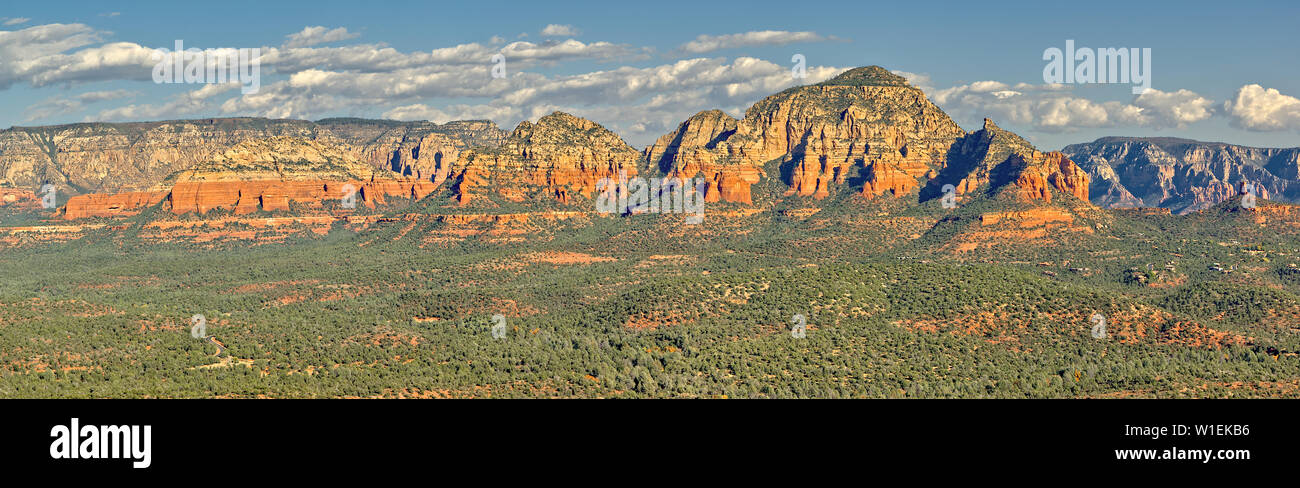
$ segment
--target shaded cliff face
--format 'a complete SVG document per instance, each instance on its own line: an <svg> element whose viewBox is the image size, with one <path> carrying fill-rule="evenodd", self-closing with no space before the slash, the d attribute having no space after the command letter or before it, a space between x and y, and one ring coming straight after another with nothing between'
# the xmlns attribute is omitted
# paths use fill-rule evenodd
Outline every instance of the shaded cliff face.
<svg viewBox="0 0 1300 488"><path fill-rule="evenodd" d="M902 78L876 66L853 69L823 83L792 88L766 98L748 109L744 118L736 120L718 111L701 112L683 123L678 130L663 137L645 152L650 164L666 173L692 177L698 174L708 179L713 200L750 202L750 186L763 177L781 177L790 188L789 194L824 198L837 187L845 187L851 172L860 169L865 178L864 195L873 196L887 194L899 196L912 192L919 184L918 179L934 174L945 165L946 153L952 144L967 133ZM763 168L765 162L780 158L783 175L766 175Z"/></svg>
<svg viewBox="0 0 1300 488"><path fill-rule="evenodd" d="M600 178L618 179L621 173L635 177L640 154L617 135L592 121L561 112L556 112L541 118L535 123L524 121L496 148L477 148L461 154L449 173L450 187L461 204L468 204L478 196L497 197L516 202L540 198L553 198L562 203L568 203L570 195L579 194L591 197Z"/></svg>
<svg viewBox="0 0 1300 488"><path fill-rule="evenodd" d="M443 124L346 119L328 119L317 122L250 118L228 118L138 123L100 123L28 128L18 127L0 131L0 184L35 190L45 183L53 183L66 193L111 193L149 190L169 175L207 161L241 143L252 140L287 136L314 140L337 147L373 167L391 169L415 177L432 181L439 168L454 161L460 152L474 145L496 145L506 134L488 121L460 121Z"/></svg>
<svg viewBox="0 0 1300 488"><path fill-rule="evenodd" d="M1182 214L1207 208L1238 195L1246 182L1256 185L1258 197L1290 202L1300 201L1300 148L1261 148L1169 138L1135 138L1107 137L1088 143L1066 146L1062 152L1078 162L1092 177L1090 197L1095 204L1109 208L1142 206L1168 208L1175 213Z"/></svg>

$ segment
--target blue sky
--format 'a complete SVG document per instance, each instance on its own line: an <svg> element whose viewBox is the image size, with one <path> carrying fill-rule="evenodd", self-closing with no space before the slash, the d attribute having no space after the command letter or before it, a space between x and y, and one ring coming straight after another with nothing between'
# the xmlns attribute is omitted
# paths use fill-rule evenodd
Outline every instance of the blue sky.
<svg viewBox="0 0 1300 488"><path fill-rule="evenodd" d="M129 121L246 115L316 119L333 116L414 119L490 118L507 128L554 110L566 110L609 126L635 146L647 144L696 111L719 108L738 116L754 101L793 84L817 82L847 68L875 64L902 72L969 131L986 116L1048 150L1106 135L1171 136L1262 146L1300 146L1300 6L1295 2L1098 2L1050 4L1046 2L759 2L479 2L231 1L196 3L137 1L107 7L104 2L30 2L0 7L0 127L106 120ZM171 47L177 39L200 49L260 47L264 50L260 92L246 95L217 85L153 84L148 50ZM1063 48L1068 38L1081 47L1152 48L1152 92L1135 98L1128 85L1044 85L1042 52L1051 47ZM809 77L798 81L789 76L792 54L806 56ZM505 51L507 79L492 80L490 54Z"/></svg>

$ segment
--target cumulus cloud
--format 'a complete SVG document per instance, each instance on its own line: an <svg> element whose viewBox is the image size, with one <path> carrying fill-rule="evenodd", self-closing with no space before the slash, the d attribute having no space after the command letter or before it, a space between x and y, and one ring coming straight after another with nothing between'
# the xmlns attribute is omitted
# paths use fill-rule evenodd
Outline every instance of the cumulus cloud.
<svg viewBox="0 0 1300 488"><path fill-rule="evenodd" d="M508 63L521 61L536 62L557 62L583 59L628 61L648 58L649 49L643 48L635 48L631 46L601 41L588 43L570 39L562 41L547 41L539 43L524 41L517 41L501 47L486 46L476 43L465 44L432 50L430 61L434 63L451 64L472 64L488 62L495 53L504 55Z"/></svg>
<svg viewBox="0 0 1300 488"><path fill-rule="evenodd" d="M128 42L111 43L67 53L68 51L100 42L103 34L83 24L48 24L12 31L0 31L0 59L5 59L6 63L0 63L0 89L6 89L19 82L25 82L35 87L61 83L79 83L115 80L148 80L151 76L150 68L155 64L149 58L153 50Z"/></svg>
<svg viewBox="0 0 1300 488"><path fill-rule="evenodd" d="M20 17L16 18L7 18L3 19L3 26L10 26L22 24L29 22L32 19L24 17Z"/></svg>
<svg viewBox="0 0 1300 488"><path fill-rule="evenodd" d="M126 90L106 90L86 92L69 97L53 97L42 101L28 107L25 112L27 121L33 121L80 111L88 105L99 102L126 98L136 96L137 92Z"/></svg>
<svg viewBox="0 0 1300 488"><path fill-rule="evenodd" d="M509 84L489 103L436 108L420 103L398 107L385 113L385 117L403 120L428 120L438 122L471 118L488 118L508 128L525 119L534 119L557 109L594 120L614 130L633 144L645 145L677 126L681 121L699 111L716 107L740 117L744 109L761 98L794 85L788 66L753 58L738 58L729 62L724 58L697 58L644 68L622 67L616 69L549 78L539 77L522 77ZM845 69L810 65L805 83L824 81Z"/></svg>
<svg viewBox="0 0 1300 488"><path fill-rule="evenodd" d="M1151 118L1149 122L1142 125L1148 125L1156 127L1174 127L1181 128L1189 124L1210 118L1214 112L1213 106L1214 102L1189 90L1181 89L1174 92L1165 92L1154 89L1148 89L1142 94L1137 96L1131 104L1136 107L1142 109L1142 116Z"/></svg>
<svg viewBox="0 0 1300 488"><path fill-rule="evenodd" d="M357 38L361 34L348 32L347 28L341 27L331 29L321 26L307 26L302 31L286 36L287 40L283 46L287 48L293 48L306 47L324 43L335 42Z"/></svg>
<svg viewBox="0 0 1300 488"><path fill-rule="evenodd" d="M464 71L467 67L487 67L495 53L505 56L508 70L514 71L541 63L555 63L579 60L612 61L627 61L649 58L649 50L626 45L600 41L587 43L571 39L563 41L547 41L538 43L518 41L503 45L498 44L504 39L495 38L488 44L470 43L418 52L403 52L382 44L365 44L331 47L263 48L261 62L263 67L278 73L290 74L313 69L354 72L389 73L415 69L429 71Z"/></svg>
<svg viewBox="0 0 1300 488"><path fill-rule="evenodd" d="M172 98L169 102L162 104L134 104L102 111L94 115L85 117L85 121L128 121L155 120L167 118L181 118L211 111L214 107L212 99L217 96L233 90L237 91L241 84L236 83L208 84L194 90L182 93Z"/></svg>
<svg viewBox="0 0 1300 488"><path fill-rule="evenodd" d="M627 61L649 59L652 49L601 41L558 40L511 41L495 36L486 43L469 43L409 53L378 43L323 45L358 38L344 27L309 26L287 36L283 46L262 48L262 70L269 78L258 93L240 94L238 84L204 85L159 101L105 109L85 119L123 121L225 114L279 118L318 118L343 114L441 122L463 119L490 119L507 128L558 109L595 120L637 144L647 144L699 110L718 108L737 116L757 100L795 85L788 66L750 57L691 57L648 67L628 66ZM1189 90L1151 90L1128 101L1099 102L1076 96L1071 85L1010 84L988 80L936 91L928 75L895 70L956 117L988 117L1049 132L1065 132L1076 128L1125 126L1182 127L1225 111L1241 126L1260 131L1300 126L1300 100L1254 85L1243 87L1234 99L1220 109L1212 101ZM108 34L80 24L52 24L0 32L0 58L10 62L0 65L0 91L21 82L36 87L151 78L154 50L129 42L102 43ZM701 37L681 46L680 53L696 53L736 47L783 44L835 39L810 32L765 31ZM84 110L88 105L130 97L120 90L84 93L73 97L53 97L27 108L28 121ZM585 72L546 75L531 68L579 60L619 63L611 68ZM843 71L843 67L807 66L808 77L798 83L817 83ZM491 77L494 54L506 56L506 78ZM543 35L577 35L572 26L548 25Z"/></svg>
<svg viewBox="0 0 1300 488"><path fill-rule="evenodd" d="M580 35L580 31L571 25L548 24L541 31L542 36L560 37L569 36L576 36Z"/></svg>
<svg viewBox="0 0 1300 488"><path fill-rule="evenodd" d="M1263 87L1257 84L1252 84L1239 87L1233 99L1224 103L1224 110L1231 120L1231 125L1253 131L1267 131L1300 130L1300 99L1282 93L1276 89Z"/></svg>
<svg viewBox="0 0 1300 488"><path fill-rule="evenodd" d="M685 43L678 48L679 52L690 54L699 54L724 49L742 47L783 45L801 42L814 42L828 40L834 38L825 37L809 31L798 32L766 30L715 36L709 35L699 35L695 40Z"/></svg>
<svg viewBox="0 0 1300 488"><path fill-rule="evenodd" d="M930 93L934 91L934 89L931 78L928 74L920 74L897 70L892 70L891 73L901 76L910 84L926 93Z"/></svg>
<svg viewBox="0 0 1300 488"><path fill-rule="evenodd" d="M933 92L932 100L942 108L955 116L974 119L986 117L1015 124L1027 125L1044 132L1067 132L1075 129L1128 126L1155 128L1182 128L1188 124L1207 119L1213 115L1213 101L1186 89L1170 92L1150 89L1127 103L1115 101L1098 102L1073 95L1068 85L1051 84L1039 85L1020 83L1013 86L998 81L980 81Z"/></svg>

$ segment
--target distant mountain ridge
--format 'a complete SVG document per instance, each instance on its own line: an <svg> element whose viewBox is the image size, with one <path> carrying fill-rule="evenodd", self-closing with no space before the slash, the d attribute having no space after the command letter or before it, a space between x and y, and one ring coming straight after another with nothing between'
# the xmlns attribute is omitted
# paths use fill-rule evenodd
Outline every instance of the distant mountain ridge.
<svg viewBox="0 0 1300 488"><path fill-rule="evenodd" d="M1066 146L1062 151L1092 176L1089 198L1093 203L1106 208L1147 207L1169 208L1174 213L1182 214L1207 208L1241 193L1244 184L1249 183L1256 185L1258 197L1287 202L1300 202L1300 148L1261 148L1215 142L1205 142L1179 138L1104 137L1092 142Z"/></svg>
<svg viewBox="0 0 1300 488"><path fill-rule="evenodd" d="M64 193L111 193L148 190L173 173L204 163L243 142L276 137L296 137L318 141L339 148L377 169L387 169L411 176L430 179L444 160L454 159L460 151L479 145L496 145L507 135L491 121L452 121L444 124L346 118L332 118L315 121L255 118L211 118L207 119L117 123L85 123L38 127L15 127L0 131L0 186L37 189L46 183L54 184Z"/></svg>
<svg viewBox="0 0 1300 488"><path fill-rule="evenodd" d="M287 203L299 198L315 202L342 182L362 180L353 160L371 170L374 179L404 176L403 186L379 193L436 198L441 206L471 205L484 209L537 205L588 205L597 180L621 175L705 180L705 201L771 208L777 201L845 201L842 196L896 203L889 206L938 206L947 185L952 184L958 206L980 201L995 202L986 211L1013 205L1033 223L1037 206L1054 206L1054 221L1069 223L1087 206L1089 175L1063 154L1040 152L1027 141L987 120L981 129L968 133L907 80L877 65L851 69L822 83L791 87L754 103L739 120L717 110L700 111L641 152L596 122L560 112L522 123L508 134L486 121L462 121L443 124L330 118L315 122L242 118L119 124L88 124L0 131L0 174L10 186L22 187L50 180L83 192L104 195L152 191L121 205L104 196L88 196L80 201L106 202L88 212L64 212L68 216L102 216L129 205L150 205L173 184L168 200L174 213L231 207L240 212L289 210ZM322 164L279 159L258 152L320 155ZM303 170L291 178L282 174L285 168ZM311 187L286 185L286 181L310 182Z"/></svg>

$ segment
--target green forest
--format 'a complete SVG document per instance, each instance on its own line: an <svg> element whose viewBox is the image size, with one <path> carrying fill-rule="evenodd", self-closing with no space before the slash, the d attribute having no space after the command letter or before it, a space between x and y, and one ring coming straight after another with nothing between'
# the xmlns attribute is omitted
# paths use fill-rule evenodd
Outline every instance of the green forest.
<svg viewBox="0 0 1300 488"><path fill-rule="evenodd" d="M0 397L237 398L407 397L791 398L1300 397L1300 284L1294 267L1299 240L1284 232L1261 232L1234 217L1116 215L1103 223L1114 233L1053 240L1053 245L1011 242L958 255L944 252L945 240L968 230L959 215L909 238L910 230L882 225L876 210L843 198L808 218L792 217L793 203L779 203L770 212L683 225L678 215L603 217L503 224L452 225L434 218L442 207L414 207L429 219L377 223L365 230L338 223L325 236L302 231L281 242L157 242L132 231L92 230L76 241L6 248L0 258ZM903 210L902 217L940 218L937 201ZM195 314L205 317L205 333L228 349L192 335ZM806 336L792 337L792 316L806 316ZM1094 313L1106 320L1106 337L1092 335ZM505 336L493 337L493 315L505 316Z"/></svg>

